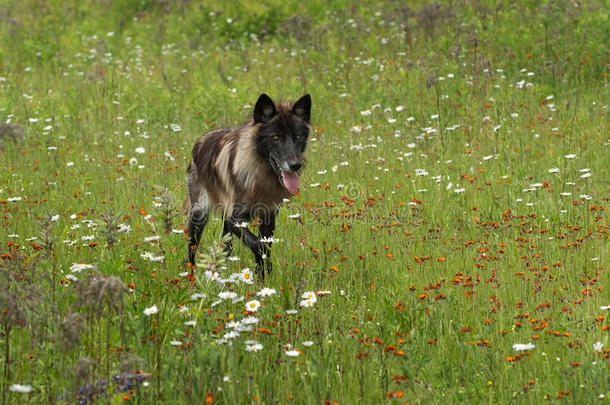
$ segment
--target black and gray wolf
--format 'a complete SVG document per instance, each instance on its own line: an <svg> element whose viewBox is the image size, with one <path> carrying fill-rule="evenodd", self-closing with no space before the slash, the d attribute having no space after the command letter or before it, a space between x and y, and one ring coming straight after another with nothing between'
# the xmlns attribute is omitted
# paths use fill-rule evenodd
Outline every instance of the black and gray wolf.
<svg viewBox="0 0 610 405"><path fill-rule="evenodd" d="M293 103L287 102L274 103L268 95L262 93L255 104L252 120L238 127L228 127L212 130L198 139L193 147L192 158L187 170L188 196L185 205L188 219L189 247L189 262L194 265L196 251L211 210L220 211L224 219L223 234L232 234L241 240L254 254L257 265L257 272L262 278L271 268L269 249L274 231L278 206L289 196L297 193L299 188L299 175L304 163L304 156L311 129L310 119L311 99L308 93ZM259 236L251 232L247 225L253 219L260 219Z"/></svg>

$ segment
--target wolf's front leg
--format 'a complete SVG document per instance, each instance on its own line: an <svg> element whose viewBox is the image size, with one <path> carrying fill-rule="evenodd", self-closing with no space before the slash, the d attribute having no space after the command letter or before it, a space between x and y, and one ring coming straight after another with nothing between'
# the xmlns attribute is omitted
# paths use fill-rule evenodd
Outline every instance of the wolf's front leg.
<svg viewBox="0 0 610 405"><path fill-rule="evenodd" d="M208 212L198 207L193 208L191 211L189 216L188 231L190 239L188 246L188 259L191 264L195 265L196 252L200 242L202 232L207 223L208 219Z"/></svg>
<svg viewBox="0 0 610 405"><path fill-rule="evenodd" d="M227 256L230 256L232 252L233 246L233 240L232 238L227 241L224 247L224 251L226 252ZM228 220L224 220L223 226L223 230L222 235L223 237L228 234L232 234L230 225L229 224Z"/></svg>
<svg viewBox="0 0 610 405"><path fill-rule="evenodd" d="M257 272L261 273L264 279L265 273L269 274L272 269L272 264L270 254L270 249L274 232L275 227L275 223L277 211L269 212L266 217L261 219L262 222L259 228L259 232L260 236L265 242L262 243L261 262L260 264L261 266L260 270L257 266Z"/></svg>
<svg viewBox="0 0 610 405"><path fill-rule="evenodd" d="M232 217L225 221L224 229L229 231L242 241L254 254L257 265L257 273L260 272L264 261L263 258L263 243L261 242L259 237L252 233L249 229L238 224L244 223L243 219L236 217Z"/></svg>

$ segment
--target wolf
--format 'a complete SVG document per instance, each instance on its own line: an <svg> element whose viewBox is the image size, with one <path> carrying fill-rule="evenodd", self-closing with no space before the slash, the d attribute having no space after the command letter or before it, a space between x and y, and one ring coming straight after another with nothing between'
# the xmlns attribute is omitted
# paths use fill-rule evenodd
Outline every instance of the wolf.
<svg viewBox="0 0 610 405"><path fill-rule="evenodd" d="M258 98L250 121L238 127L226 127L213 130L205 134L196 141L192 151L192 159L187 170L188 195L185 204L188 221L189 246L188 261L194 265L196 251L211 211L219 211L223 216L223 234L231 234L238 238L254 253L257 273L263 278L272 268L269 252L274 231L278 207L284 200L297 193L299 188L299 176L304 163L307 142L312 129L310 121L311 98L308 93L294 102L275 102L264 92ZM259 236L248 229L248 223L253 219L260 219Z"/></svg>

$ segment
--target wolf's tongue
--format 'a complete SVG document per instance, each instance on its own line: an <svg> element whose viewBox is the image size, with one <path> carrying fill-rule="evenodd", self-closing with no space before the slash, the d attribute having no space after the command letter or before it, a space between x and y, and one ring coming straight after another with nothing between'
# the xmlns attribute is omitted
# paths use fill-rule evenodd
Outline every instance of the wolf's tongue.
<svg viewBox="0 0 610 405"><path fill-rule="evenodd" d="M285 187L289 192L291 194L296 194L298 190L299 180L297 173L281 171L281 173L283 181Z"/></svg>

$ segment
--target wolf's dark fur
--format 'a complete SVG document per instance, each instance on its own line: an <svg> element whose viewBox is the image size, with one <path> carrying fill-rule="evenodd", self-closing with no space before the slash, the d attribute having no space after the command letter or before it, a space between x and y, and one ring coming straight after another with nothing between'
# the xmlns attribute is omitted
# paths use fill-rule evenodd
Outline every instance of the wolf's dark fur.
<svg viewBox="0 0 610 405"><path fill-rule="evenodd" d="M232 233L254 252L258 270L263 277L265 270L270 270L269 242L261 242L261 238L271 238L274 231L278 204L296 192L298 185L298 173L302 167L308 137L311 130L310 121L311 100L309 95L304 96L294 103L274 103L266 94L262 94L256 103L251 121L239 127L227 127L210 131L197 140L192 151L192 160L187 171L189 195L185 204L189 223L189 261L194 264L196 251L210 211L216 209L224 215L223 233ZM255 218L260 220L259 236L254 235L243 223Z"/></svg>

